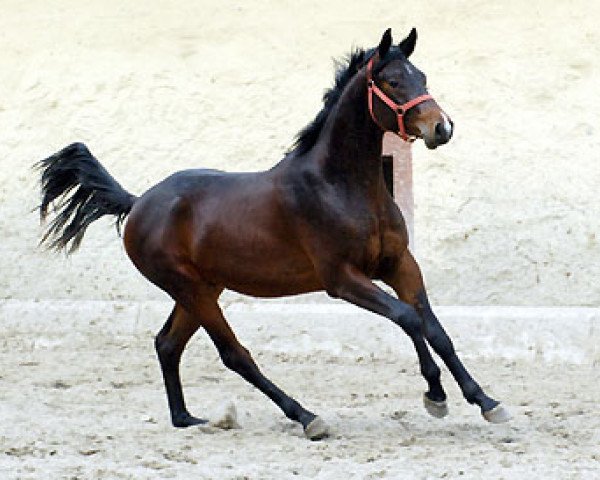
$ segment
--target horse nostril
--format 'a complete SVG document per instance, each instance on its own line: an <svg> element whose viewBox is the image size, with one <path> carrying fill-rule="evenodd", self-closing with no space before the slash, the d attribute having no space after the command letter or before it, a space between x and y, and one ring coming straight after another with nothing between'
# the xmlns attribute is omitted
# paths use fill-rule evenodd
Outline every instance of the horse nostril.
<svg viewBox="0 0 600 480"><path fill-rule="evenodd" d="M435 134L436 144L440 145L448 142L452 134L452 126L448 129L445 122L438 122L435 127Z"/></svg>
<svg viewBox="0 0 600 480"><path fill-rule="evenodd" d="M438 142L444 138L445 130L444 125L440 122L435 125L435 132L436 140L438 140Z"/></svg>

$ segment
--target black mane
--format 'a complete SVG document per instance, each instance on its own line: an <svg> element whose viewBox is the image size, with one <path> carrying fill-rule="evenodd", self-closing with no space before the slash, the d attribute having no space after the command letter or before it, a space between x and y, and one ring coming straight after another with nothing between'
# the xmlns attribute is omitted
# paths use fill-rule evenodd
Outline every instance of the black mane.
<svg viewBox="0 0 600 480"><path fill-rule="evenodd" d="M323 96L323 101L324 105L313 121L298 133L294 143L290 150L300 155L309 151L316 143L320 133L330 112L339 99L345 87L362 66L365 60L369 55L362 49L354 49L344 60L335 62L336 66L336 70L334 86L326 90Z"/></svg>

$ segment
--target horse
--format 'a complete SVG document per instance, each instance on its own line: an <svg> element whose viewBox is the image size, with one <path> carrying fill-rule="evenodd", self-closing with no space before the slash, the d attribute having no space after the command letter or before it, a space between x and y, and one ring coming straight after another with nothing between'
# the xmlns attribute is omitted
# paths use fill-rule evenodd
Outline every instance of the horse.
<svg viewBox="0 0 600 480"><path fill-rule="evenodd" d="M189 339L202 326L215 345L224 365L238 374L272 400L290 420L300 423L307 438L315 441L329 435L329 427L321 417L308 410L264 376L247 349L237 339L217 302L224 288L256 297L279 297L319 291L388 318L409 336L417 353L421 373L429 388L422 397L427 413L440 418L448 414L447 397L440 380L440 371L427 344L444 361L468 403L478 405L485 420L496 424L511 418L503 404L487 395L464 366L429 303L420 268L409 250L406 224L385 184L381 157L383 135L390 130L409 142L420 138L430 150L449 142L455 125L428 92L424 73L409 61L418 35L415 28L397 45L393 44L391 29L385 31L377 47L366 50L355 48L337 68L333 86L324 93L322 110L298 135L282 160L266 172L234 173L202 169L183 170L166 178L138 197L124 190L82 143L74 143L40 162L42 199L39 210L42 221L53 204L54 216L40 243L50 248L76 251L89 224L106 214L116 217L117 228L124 223L123 240L127 255L144 277L167 293L175 302L167 321L155 337L155 347L162 372L172 424L177 428L206 423L206 419L191 415L186 407L179 372L180 357ZM373 281L380 280L395 292L395 297Z"/></svg>

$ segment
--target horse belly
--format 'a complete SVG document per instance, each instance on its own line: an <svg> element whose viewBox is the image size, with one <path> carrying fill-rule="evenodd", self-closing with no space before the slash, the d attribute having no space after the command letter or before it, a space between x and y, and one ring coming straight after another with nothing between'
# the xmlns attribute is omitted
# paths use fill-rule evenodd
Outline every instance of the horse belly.
<svg viewBox="0 0 600 480"><path fill-rule="evenodd" d="M290 233L274 225L255 223L240 230L240 225L233 216L228 224L212 225L198 241L194 249L194 262L201 273L207 280L243 294L261 297L273 297L291 295L315 291L322 288L309 259Z"/></svg>
<svg viewBox="0 0 600 480"><path fill-rule="evenodd" d="M293 253L275 249L268 252L244 252L221 249L216 259L206 266L200 266L200 270L205 272L206 276L226 288L243 294L260 297L277 297L305 293L322 289L321 285L316 276L311 264Z"/></svg>

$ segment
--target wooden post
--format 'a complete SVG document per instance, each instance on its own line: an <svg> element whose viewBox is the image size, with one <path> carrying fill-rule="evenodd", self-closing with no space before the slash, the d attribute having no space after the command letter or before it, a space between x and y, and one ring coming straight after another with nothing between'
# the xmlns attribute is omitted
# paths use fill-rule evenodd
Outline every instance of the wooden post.
<svg viewBox="0 0 600 480"><path fill-rule="evenodd" d="M412 169L412 156L410 143L404 141L396 135L389 133L385 133L383 141L383 156L392 156L392 168L393 190L394 198L404 217L407 227L409 235L409 246L414 253L415 244L414 223L414 203Z"/></svg>

